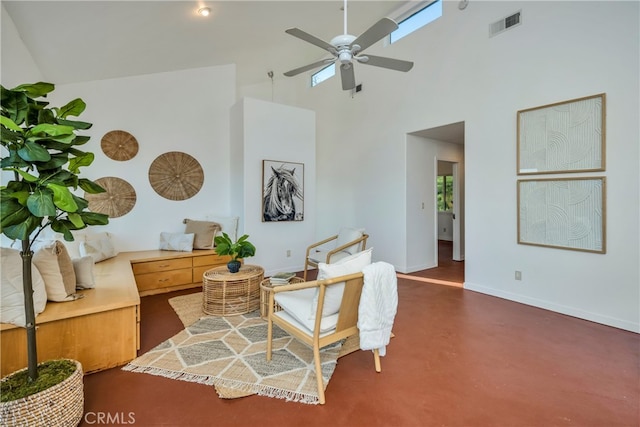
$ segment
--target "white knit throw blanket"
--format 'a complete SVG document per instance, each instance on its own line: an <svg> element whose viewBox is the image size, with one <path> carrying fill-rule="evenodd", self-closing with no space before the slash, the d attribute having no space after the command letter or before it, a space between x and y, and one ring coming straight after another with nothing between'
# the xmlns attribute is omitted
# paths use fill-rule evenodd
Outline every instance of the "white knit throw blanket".
<svg viewBox="0 0 640 427"><path fill-rule="evenodd" d="M392 327L397 310L398 299L397 292L397 280L395 270L391 264L384 262L377 262L363 268L364 282L359 307L358 327L360 338L360 349L365 350L371 350L378 349L380 356L386 355L386 346L390 340Z"/></svg>

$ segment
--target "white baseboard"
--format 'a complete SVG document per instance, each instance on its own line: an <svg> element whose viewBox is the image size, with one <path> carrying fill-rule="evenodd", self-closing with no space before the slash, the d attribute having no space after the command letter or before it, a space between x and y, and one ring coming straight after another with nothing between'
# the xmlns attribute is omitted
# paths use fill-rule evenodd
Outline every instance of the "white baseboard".
<svg viewBox="0 0 640 427"><path fill-rule="evenodd" d="M549 301L528 297L471 283L467 281L464 284L464 289L473 291L540 308L582 319L629 331L637 333L640 333L640 322L632 322L579 309L554 303Z"/></svg>

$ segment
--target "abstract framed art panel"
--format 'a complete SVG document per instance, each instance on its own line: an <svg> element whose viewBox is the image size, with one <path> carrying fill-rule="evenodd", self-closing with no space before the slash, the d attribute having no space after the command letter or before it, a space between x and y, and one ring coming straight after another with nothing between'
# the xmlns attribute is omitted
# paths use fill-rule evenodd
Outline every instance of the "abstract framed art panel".
<svg viewBox="0 0 640 427"><path fill-rule="evenodd" d="M519 175L605 171L605 132L606 103L605 93L518 111L517 116L517 171Z"/></svg>
<svg viewBox="0 0 640 427"><path fill-rule="evenodd" d="M564 178L529 180L517 180L518 223L518 243L523 244L598 253L606 253L606 177L585 177L583 178Z"/></svg>

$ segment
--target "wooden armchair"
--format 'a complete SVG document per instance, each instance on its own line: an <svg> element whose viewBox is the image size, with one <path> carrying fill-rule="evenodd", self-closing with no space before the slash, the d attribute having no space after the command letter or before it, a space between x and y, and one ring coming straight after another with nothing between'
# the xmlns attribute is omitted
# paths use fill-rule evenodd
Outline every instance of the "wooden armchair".
<svg viewBox="0 0 640 427"><path fill-rule="evenodd" d="M274 287L269 298L268 332L267 351L266 357L270 362L272 353L273 324L277 325L288 333L313 349L315 370L317 382L318 395L320 405L325 403L324 387L320 359L320 348L359 333L357 325L359 305L364 281L362 272L323 280L317 280ZM323 316L327 291L336 290L343 285L344 289L337 314ZM375 368L377 372L381 371L379 350L374 351ZM310 319L311 308L317 292L318 301L314 319Z"/></svg>
<svg viewBox="0 0 640 427"><path fill-rule="evenodd" d="M366 243L368 236L362 229L342 228L339 233L309 246L306 251L303 278L306 282L308 267L316 268L320 262L330 264L348 256L366 249ZM332 249L326 249L327 244L334 241L336 246Z"/></svg>

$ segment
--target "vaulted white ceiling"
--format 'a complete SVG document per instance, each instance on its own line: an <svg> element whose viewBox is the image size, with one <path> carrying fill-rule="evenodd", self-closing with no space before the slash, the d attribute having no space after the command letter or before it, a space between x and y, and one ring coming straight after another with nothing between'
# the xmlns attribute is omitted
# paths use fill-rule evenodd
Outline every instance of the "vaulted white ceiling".
<svg viewBox="0 0 640 427"><path fill-rule="evenodd" d="M323 50L286 34L284 29L297 27L327 41L337 35L343 34L343 1L221 1L3 1L1 2L14 22L20 35L46 80L61 84L235 63L238 82L241 86L268 81L267 72L273 70L276 78L284 78L281 73L325 57ZM357 36L382 17L389 16L408 1L367 1L351 0L348 4L348 32ZM195 12L202 6L209 6L213 13L204 19Z"/></svg>

